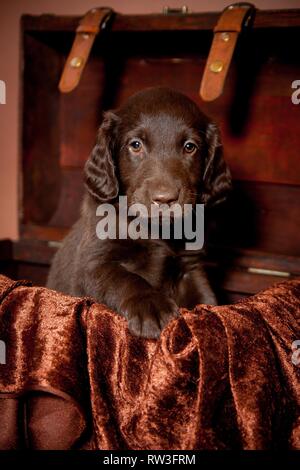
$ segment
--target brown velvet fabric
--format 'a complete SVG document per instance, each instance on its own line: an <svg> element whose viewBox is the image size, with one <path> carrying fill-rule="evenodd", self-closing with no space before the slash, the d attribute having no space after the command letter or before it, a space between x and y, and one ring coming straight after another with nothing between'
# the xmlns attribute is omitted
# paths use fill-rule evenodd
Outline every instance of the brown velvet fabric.
<svg viewBox="0 0 300 470"><path fill-rule="evenodd" d="M11 449L28 447L38 449L264 449L286 448L300 449L300 368L292 364L292 342L300 338L300 282L294 281L283 283L235 305L213 307L200 305L192 313L186 310L166 327L159 341L136 338L128 333L125 320L104 306L94 303L88 299L72 298L43 288L31 287L25 282L14 282L0 275L0 339L7 344L7 363L0 366L0 449Z"/></svg>

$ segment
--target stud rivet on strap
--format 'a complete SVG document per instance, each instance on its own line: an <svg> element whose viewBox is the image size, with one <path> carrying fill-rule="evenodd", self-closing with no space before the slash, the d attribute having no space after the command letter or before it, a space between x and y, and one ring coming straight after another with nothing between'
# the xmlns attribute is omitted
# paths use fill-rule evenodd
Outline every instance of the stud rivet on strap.
<svg viewBox="0 0 300 470"><path fill-rule="evenodd" d="M86 40L89 39L90 35L89 33L82 33L82 38Z"/></svg>
<svg viewBox="0 0 300 470"><path fill-rule="evenodd" d="M82 66L84 61L82 57L73 57L70 62L70 66L74 68L80 68Z"/></svg>
<svg viewBox="0 0 300 470"><path fill-rule="evenodd" d="M230 40L230 36L229 33L225 32L221 34L221 37L224 42L228 42Z"/></svg>
<svg viewBox="0 0 300 470"><path fill-rule="evenodd" d="M211 71L215 73L220 73L223 69L223 67L224 65L222 61L215 61L211 63L209 68L210 68Z"/></svg>

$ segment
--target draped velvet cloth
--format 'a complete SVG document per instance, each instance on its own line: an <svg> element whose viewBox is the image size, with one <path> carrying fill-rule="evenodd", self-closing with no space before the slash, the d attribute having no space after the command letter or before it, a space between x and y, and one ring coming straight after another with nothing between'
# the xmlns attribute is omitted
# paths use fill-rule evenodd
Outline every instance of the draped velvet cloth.
<svg viewBox="0 0 300 470"><path fill-rule="evenodd" d="M165 328L159 341L136 338L128 332L125 320L111 310L88 299L70 297L39 287L31 287L29 283L12 281L0 275L0 338L6 345L6 364L0 364L0 449L28 448L41 449L253 449L300 448L300 368L292 362L292 343L300 338L300 281L285 282L237 304L215 307L200 305L193 311L182 310L179 318L174 320Z"/></svg>

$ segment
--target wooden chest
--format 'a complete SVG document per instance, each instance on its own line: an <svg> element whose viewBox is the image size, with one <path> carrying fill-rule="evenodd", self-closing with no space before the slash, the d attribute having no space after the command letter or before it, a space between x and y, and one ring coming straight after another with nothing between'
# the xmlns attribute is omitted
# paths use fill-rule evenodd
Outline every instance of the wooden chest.
<svg viewBox="0 0 300 470"><path fill-rule="evenodd" d="M78 216L83 189L82 180L82 167L94 143L97 128L100 124L102 110L115 107L136 91L149 86L163 85L176 88L194 99L206 114L221 125L226 158L234 178L234 190L227 208L222 210L219 228L208 242L208 270L222 302L229 302L254 293L280 280L300 277L300 105L292 103L293 83L300 78L300 10L257 11L253 26L247 38L236 51L222 97L212 102L202 102L198 94L199 86L212 39L212 30L220 13L195 14L115 15L108 29L96 41L79 86L70 94L60 94L58 84L65 60L72 44L79 17L39 16L23 16L22 21L22 130L20 150L20 185L19 206L20 240L16 242L5 240L0 243L0 270L14 278L27 278L40 285L44 284L52 257L59 243Z"/></svg>

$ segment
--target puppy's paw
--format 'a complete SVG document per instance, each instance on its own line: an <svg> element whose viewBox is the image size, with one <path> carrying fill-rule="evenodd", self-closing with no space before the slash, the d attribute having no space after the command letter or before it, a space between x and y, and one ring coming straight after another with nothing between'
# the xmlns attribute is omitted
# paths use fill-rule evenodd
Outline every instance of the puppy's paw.
<svg viewBox="0 0 300 470"><path fill-rule="evenodd" d="M148 338L158 338L162 330L171 320L179 315L179 311L178 307L174 301L164 296L157 292L145 295L137 295L122 302L121 309L121 313L127 318L129 330L136 336Z"/></svg>

